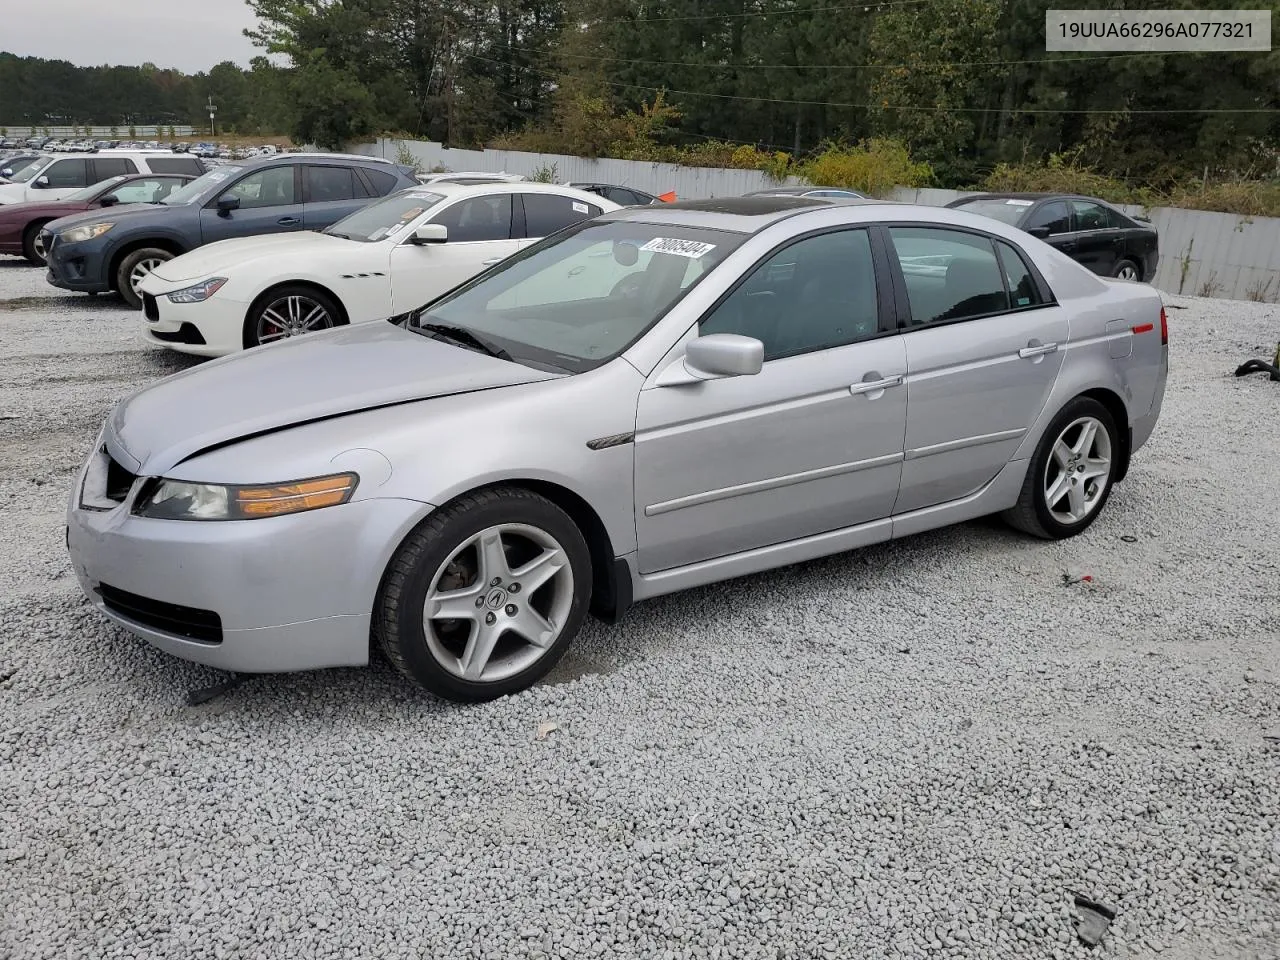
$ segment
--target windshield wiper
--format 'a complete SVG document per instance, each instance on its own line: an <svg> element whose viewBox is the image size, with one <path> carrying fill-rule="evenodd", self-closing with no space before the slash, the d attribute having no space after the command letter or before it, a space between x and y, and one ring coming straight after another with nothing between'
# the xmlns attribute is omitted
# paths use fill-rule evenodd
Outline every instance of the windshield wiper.
<svg viewBox="0 0 1280 960"><path fill-rule="evenodd" d="M411 328L435 335L437 339L450 340L458 344L470 347L498 359L514 362L509 352L491 343L465 328L458 326L435 323L420 323Z"/></svg>

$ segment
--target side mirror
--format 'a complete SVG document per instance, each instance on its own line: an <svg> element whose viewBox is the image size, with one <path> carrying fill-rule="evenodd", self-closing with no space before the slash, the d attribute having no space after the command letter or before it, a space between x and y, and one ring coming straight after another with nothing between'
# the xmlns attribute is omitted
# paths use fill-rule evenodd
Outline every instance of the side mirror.
<svg viewBox="0 0 1280 960"><path fill-rule="evenodd" d="M118 204L118 198L113 195L109 194L100 198L99 205L101 207L109 207Z"/></svg>
<svg viewBox="0 0 1280 960"><path fill-rule="evenodd" d="M764 355L764 344L758 339L735 334L712 334L695 339L689 343L684 357L671 364L656 381L657 386L666 386L695 383L707 380L756 375L762 370Z"/></svg>
<svg viewBox="0 0 1280 960"><path fill-rule="evenodd" d="M13 171L11 167L7 167L0 169L0 177L6 178L11 178L13 174Z"/></svg>
<svg viewBox="0 0 1280 960"><path fill-rule="evenodd" d="M48 188L50 185L49 177L45 176L39 176L34 182L33 186L37 188Z"/></svg>
<svg viewBox="0 0 1280 960"><path fill-rule="evenodd" d="M437 223L429 223L421 225L415 230L410 242L414 245L423 245L445 243L448 238L448 230L446 225Z"/></svg>
<svg viewBox="0 0 1280 960"><path fill-rule="evenodd" d="M1048 226L1033 226L1026 231L1032 236L1043 240L1048 238L1051 234Z"/></svg>
<svg viewBox="0 0 1280 960"><path fill-rule="evenodd" d="M237 209L240 207L240 198L232 195L223 195L217 201L216 208L220 214L225 214Z"/></svg>

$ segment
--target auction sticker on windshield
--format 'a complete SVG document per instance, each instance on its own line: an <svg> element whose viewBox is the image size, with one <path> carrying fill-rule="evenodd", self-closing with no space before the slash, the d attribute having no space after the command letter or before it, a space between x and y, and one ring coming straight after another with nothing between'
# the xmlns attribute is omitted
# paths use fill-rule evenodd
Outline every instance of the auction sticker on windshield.
<svg viewBox="0 0 1280 960"><path fill-rule="evenodd" d="M661 253L685 257L692 259L698 259L715 249L716 244L697 241L658 237L649 241L639 248L641 252Z"/></svg>

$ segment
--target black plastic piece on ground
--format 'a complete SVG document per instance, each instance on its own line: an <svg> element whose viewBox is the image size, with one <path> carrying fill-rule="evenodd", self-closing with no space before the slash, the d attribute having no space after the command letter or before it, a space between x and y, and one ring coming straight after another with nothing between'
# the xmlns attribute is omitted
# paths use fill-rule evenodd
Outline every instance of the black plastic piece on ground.
<svg viewBox="0 0 1280 960"><path fill-rule="evenodd" d="M245 678L241 675L231 674L227 681L207 687L189 690L187 696L187 705L192 706L201 705L225 694L242 684Z"/></svg>
<svg viewBox="0 0 1280 960"><path fill-rule="evenodd" d="M1251 359L1237 368L1234 375L1240 377L1254 373L1265 372L1269 373L1269 379L1274 382L1280 382L1280 366L1256 359Z"/></svg>
<svg viewBox="0 0 1280 960"><path fill-rule="evenodd" d="M1080 894L1074 894L1074 903L1079 914L1075 923L1077 935L1081 942L1091 947L1098 944L1116 915L1115 910Z"/></svg>

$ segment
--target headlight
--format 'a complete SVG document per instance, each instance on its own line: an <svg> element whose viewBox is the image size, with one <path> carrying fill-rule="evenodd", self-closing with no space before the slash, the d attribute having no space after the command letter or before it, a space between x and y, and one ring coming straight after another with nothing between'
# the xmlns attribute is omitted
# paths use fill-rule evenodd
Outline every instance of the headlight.
<svg viewBox="0 0 1280 960"><path fill-rule="evenodd" d="M70 243L83 242L97 238L112 229L115 224L111 222L105 222L71 228L62 233L60 238L63 242Z"/></svg>
<svg viewBox="0 0 1280 960"><path fill-rule="evenodd" d="M207 484L161 479L139 501L134 513L147 518L177 520L241 520L297 513L345 503L351 499L359 478L352 472L276 485L255 486Z"/></svg>
<svg viewBox="0 0 1280 960"><path fill-rule="evenodd" d="M215 293L227 282L227 278L214 277L167 294L169 300L174 303L197 303L205 301Z"/></svg>

